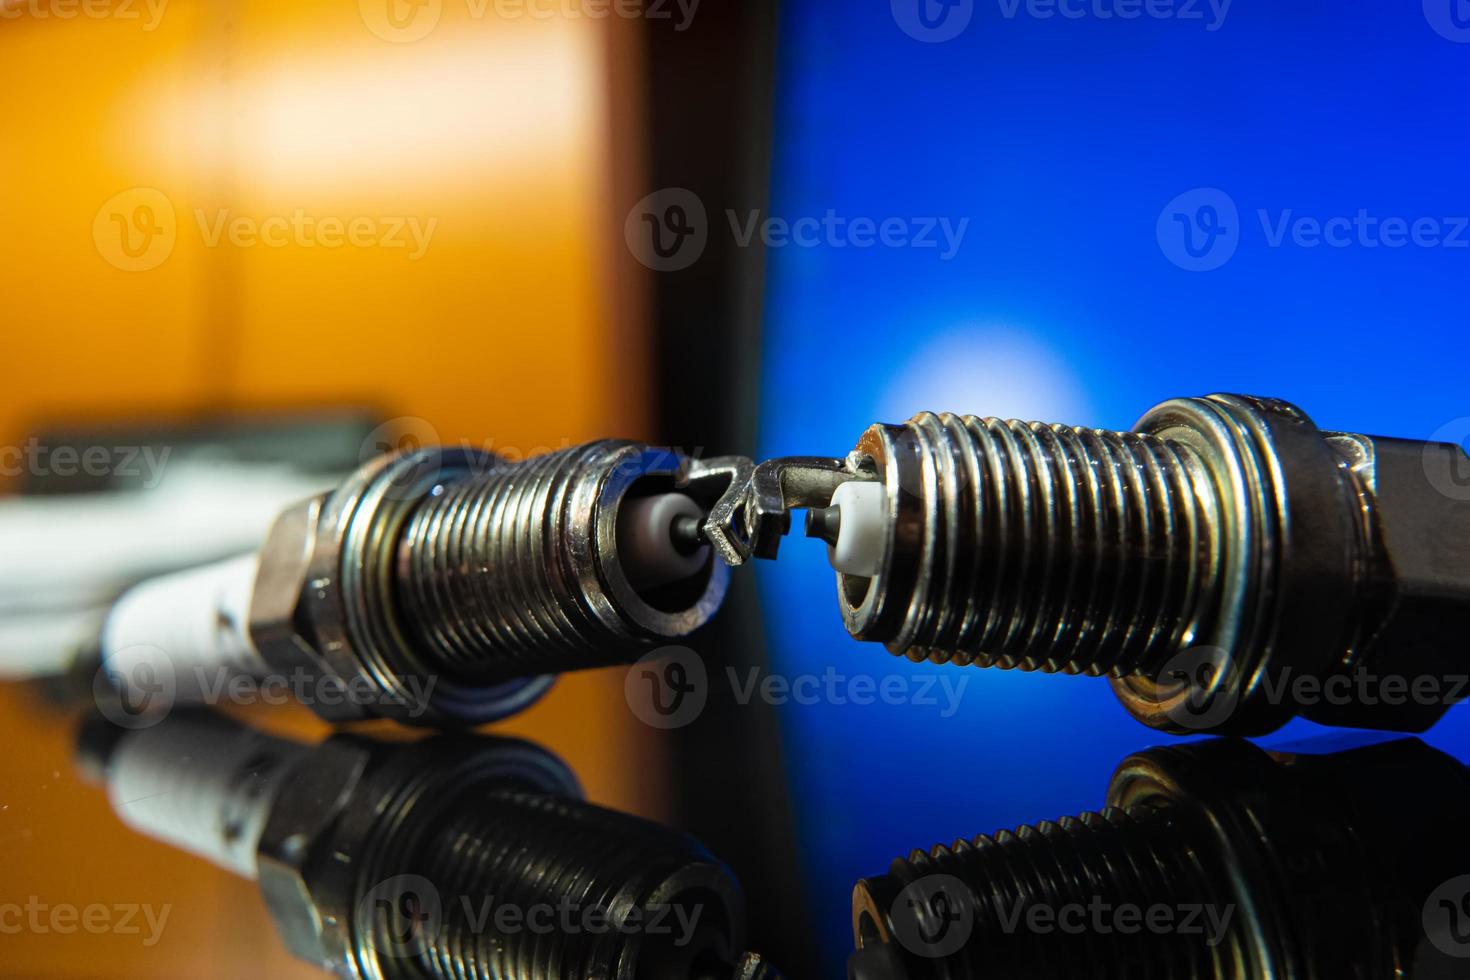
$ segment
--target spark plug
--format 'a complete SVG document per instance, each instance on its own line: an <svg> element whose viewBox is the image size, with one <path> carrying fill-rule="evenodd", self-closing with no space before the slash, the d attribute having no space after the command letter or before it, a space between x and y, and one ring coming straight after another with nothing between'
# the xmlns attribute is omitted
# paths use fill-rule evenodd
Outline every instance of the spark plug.
<svg viewBox="0 0 1470 980"><path fill-rule="evenodd" d="M1322 431L1298 408L1275 399L1217 395L1168 401L1148 412L1130 433L926 412L901 425L874 424L846 458L797 457L762 461L745 484L733 484L709 514L707 537L730 565L775 556L794 509L808 508L807 534L827 541L843 623L851 635L915 660L1107 677L1128 712L1150 726L1172 732L1265 733L1300 715L1322 723L1415 731L1431 726L1465 690L1470 632L1470 460L1458 445ZM1383 686L1379 695L1361 693L1365 678Z"/></svg>
<svg viewBox="0 0 1470 980"><path fill-rule="evenodd" d="M281 938L291 954L341 978L492 980L601 977L611 980L780 980L768 963L744 948L744 901L733 873L695 840L663 825L586 803L571 769L543 747L516 739L446 734L407 744L339 734L316 746L270 736L213 713L177 711L154 726L130 731L94 717L81 729L76 757L82 773L104 786L116 815L137 832L211 861L238 876L257 881Z"/></svg>
<svg viewBox="0 0 1470 980"><path fill-rule="evenodd" d="M687 635L707 621L721 605L729 573L700 536L707 509L732 482L748 479L751 463L738 457L698 461L631 442L601 441L515 462L467 449L435 448L376 458L331 492L290 508L280 516L258 553L143 583L121 597L104 626L97 702L108 705L115 686L127 715L149 716L177 701L211 700L237 675L288 680L293 692L331 722L378 716L429 726L472 726L512 714L538 698L561 671L633 661L644 648Z"/></svg>
<svg viewBox="0 0 1470 980"><path fill-rule="evenodd" d="M1220 739L1141 751L1124 760L1113 776L1104 808L912 853L893 862L887 873L859 880L853 894L854 953L849 962L849 980L948 980L1148 976L1224 980L1319 977L1359 980L1443 980L1465 976L1470 940L1464 916L1470 908L1470 852L1460 828L1470 815L1470 774L1460 762L1411 737L1332 752L1306 744L1270 753L1242 739Z"/></svg>

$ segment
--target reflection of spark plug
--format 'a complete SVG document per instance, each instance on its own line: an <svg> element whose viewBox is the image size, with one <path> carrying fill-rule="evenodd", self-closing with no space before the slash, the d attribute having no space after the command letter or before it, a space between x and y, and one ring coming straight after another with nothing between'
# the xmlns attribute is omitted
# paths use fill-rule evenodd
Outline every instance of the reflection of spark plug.
<svg viewBox="0 0 1470 980"><path fill-rule="evenodd" d="M1113 778L1105 809L915 853L894 862L888 874L860 880L852 896L856 952L849 963L851 980L947 980L1148 976L1222 980L1271 980L1289 977L1437 980L1463 977L1470 952L1470 847L1462 830L1470 814L1470 776L1460 763L1410 738L1334 753L1266 752L1242 740L1219 740L1145 751L1126 759Z"/></svg>
<svg viewBox="0 0 1470 980"><path fill-rule="evenodd" d="M133 828L256 880L290 952L341 976L518 980L595 977L646 980L772 980L774 973L743 948L744 918L739 888L727 869L692 839L667 828L582 802L575 780L564 764L540 747L508 739L448 735L405 745L339 735L314 748L261 734L217 716L179 712L152 727L128 731L97 722L84 728L78 754L81 767L104 781L116 813Z"/></svg>
<svg viewBox="0 0 1470 980"><path fill-rule="evenodd" d="M1451 699L1321 698L1294 704L1295 681L1332 682L1352 674L1429 681L1448 692L1468 668L1461 650L1470 631L1470 461L1458 446L1319 431L1299 409L1276 400L1220 395L1166 402L1148 413L1132 433L923 413L902 425L874 425L846 459L798 458L764 461L747 482L734 484L709 515L707 535L728 563L775 555L794 508L810 508L806 533L828 541L844 623L854 638L876 641L911 659L1106 676L1131 714L1163 730L1269 731L1298 714L1328 724L1420 730L1438 719Z"/></svg>
<svg viewBox="0 0 1470 980"><path fill-rule="evenodd" d="M108 620L103 639L104 673L140 700L160 688L164 700L206 697L223 685L222 671L290 678L322 694L310 706L332 721L379 715L430 725L476 724L507 715L538 697L558 671L632 661L643 648L690 633L710 618L722 601L728 572L699 536L709 506L730 482L751 469L743 458L697 461L631 443L603 441L513 463L469 450L435 449L376 459L328 494L282 513L258 555L145 583L123 597Z"/></svg>

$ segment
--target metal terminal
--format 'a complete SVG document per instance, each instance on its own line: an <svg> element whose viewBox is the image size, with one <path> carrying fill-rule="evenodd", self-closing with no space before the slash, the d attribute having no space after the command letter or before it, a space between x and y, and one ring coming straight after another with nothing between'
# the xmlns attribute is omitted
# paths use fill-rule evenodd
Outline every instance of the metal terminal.
<svg viewBox="0 0 1470 980"><path fill-rule="evenodd" d="M1271 980L1288 977L1463 977L1470 941L1459 927L1470 849L1459 830L1470 817L1470 775L1461 763L1411 738L1322 755L1305 746L1273 754L1242 740L1224 739L1139 752L1121 763L1101 809L915 852L894 861L888 873L860 880L853 893L854 954L849 964L849 980L1018 980L1123 976L1188 977L1197 980Z"/></svg>
<svg viewBox="0 0 1470 980"><path fill-rule="evenodd" d="M282 940L292 954L341 978L396 980L548 980L557 976L613 980L780 980L776 973L744 945L744 901L729 869L689 836L643 819L585 803L573 774L560 759L539 746L516 739L451 735L405 744L342 734L314 747L265 736L220 716L180 712L145 730L123 731L94 718L80 738L78 765L106 782L117 813L138 831L186 848L257 881ZM138 794L165 802L137 810Z"/></svg>
<svg viewBox="0 0 1470 980"><path fill-rule="evenodd" d="M835 506L813 507L807 513L805 531L806 536L820 539L833 546L837 544L841 528L841 509Z"/></svg>
<svg viewBox="0 0 1470 980"><path fill-rule="evenodd" d="M875 479L872 470L864 468L862 457L853 456L845 460L819 457L790 457L767 460L754 467L743 480L735 480L710 511L705 527L706 535L723 560L732 565L741 565L752 557L775 559L781 538L789 532L792 509L829 507L836 488L849 481Z"/></svg>
<svg viewBox="0 0 1470 980"><path fill-rule="evenodd" d="M703 522L696 518L687 516L680 516L674 520L670 529L671 542L679 553L685 555L691 555L695 553L706 544L703 529Z"/></svg>

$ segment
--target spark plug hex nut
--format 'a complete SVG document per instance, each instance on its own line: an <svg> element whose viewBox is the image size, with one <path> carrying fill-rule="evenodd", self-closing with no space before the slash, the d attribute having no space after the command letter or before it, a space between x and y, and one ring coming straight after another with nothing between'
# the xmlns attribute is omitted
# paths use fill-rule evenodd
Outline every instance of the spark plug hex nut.
<svg viewBox="0 0 1470 980"><path fill-rule="evenodd" d="M257 874L262 895L287 951L302 960L328 968L352 960L352 945L348 929L354 910L340 898L351 892L323 884L322 878L334 874L331 849L343 846L334 831L358 792L372 757L367 747L344 739L323 744L297 764L292 774L293 790L283 804L274 808L263 829L257 852Z"/></svg>
<svg viewBox="0 0 1470 980"><path fill-rule="evenodd" d="M1446 491L1462 482L1467 457L1457 445L1335 433L1328 436L1349 470L1363 500L1370 546L1369 585L1363 591L1363 603L1373 610L1354 649L1362 651L1354 665L1364 676L1405 678L1405 686L1422 683L1424 693L1387 696L1380 711L1388 727L1420 731L1434 724L1456 698L1470 696L1470 499ZM1308 717L1330 724L1355 724L1355 711L1332 700Z"/></svg>

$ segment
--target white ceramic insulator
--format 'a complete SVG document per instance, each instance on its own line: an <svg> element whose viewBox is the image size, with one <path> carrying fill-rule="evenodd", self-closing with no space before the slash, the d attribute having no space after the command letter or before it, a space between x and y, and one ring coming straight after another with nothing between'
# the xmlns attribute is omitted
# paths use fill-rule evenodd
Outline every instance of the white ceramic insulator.
<svg viewBox="0 0 1470 980"><path fill-rule="evenodd" d="M694 500L679 492L623 500L619 511L617 530L618 560L635 589L651 588L689 578L699 573L708 562L709 546L704 545L689 554L683 554L673 545L672 530L674 523L679 517L693 517L702 522L706 516Z"/></svg>
<svg viewBox="0 0 1470 980"><path fill-rule="evenodd" d="M209 719L174 716L151 728L131 731L122 736L107 763L107 795L118 819L140 833L199 856L244 877L256 878L258 845L271 806L297 760L311 750L307 747Z"/></svg>
<svg viewBox="0 0 1470 980"><path fill-rule="evenodd" d="M834 569L845 574L868 578L877 574L881 566L884 544L887 534L887 516L885 488L881 482L851 481L839 486L833 494L832 505L840 509L840 520L837 543L829 548L829 561Z"/></svg>
<svg viewBox="0 0 1470 980"><path fill-rule="evenodd" d="M102 649L105 670L117 685L146 684L181 700L198 700L219 689L233 672L262 676L269 670L250 642L248 631L249 606L259 560L253 554L145 581L124 594L112 609L103 628Z"/></svg>

